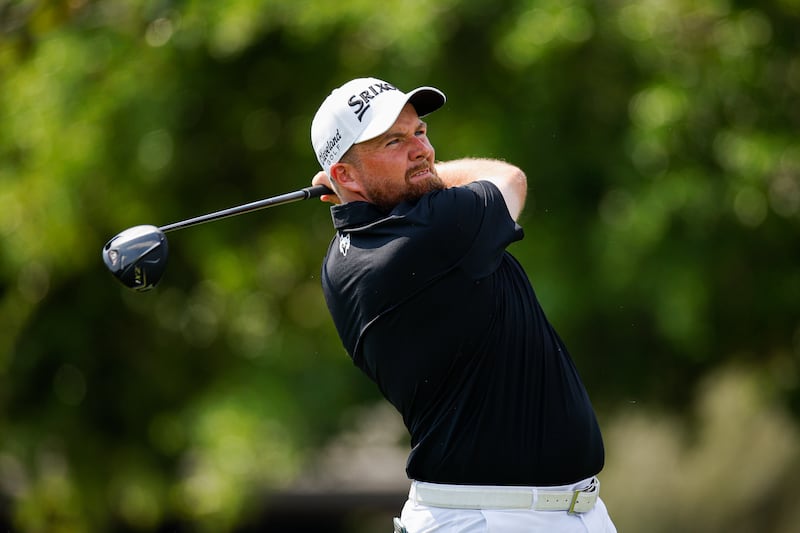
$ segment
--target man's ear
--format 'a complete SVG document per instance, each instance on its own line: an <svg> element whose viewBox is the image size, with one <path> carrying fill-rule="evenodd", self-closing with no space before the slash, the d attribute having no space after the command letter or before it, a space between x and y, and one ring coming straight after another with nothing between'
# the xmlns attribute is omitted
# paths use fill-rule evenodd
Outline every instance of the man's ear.
<svg viewBox="0 0 800 533"><path fill-rule="evenodd" d="M346 195L356 195L360 196L363 191L360 181L357 169L353 165L346 163L339 162L334 164L330 167L329 175L332 181L335 182L340 191Z"/></svg>

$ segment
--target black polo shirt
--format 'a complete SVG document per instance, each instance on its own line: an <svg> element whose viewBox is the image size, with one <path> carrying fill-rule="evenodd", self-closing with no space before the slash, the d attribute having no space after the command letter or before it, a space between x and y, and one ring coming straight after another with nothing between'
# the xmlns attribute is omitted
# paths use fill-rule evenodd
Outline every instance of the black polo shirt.
<svg viewBox="0 0 800 533"><path fill-rule="evenodd" d="M603 443L592 406L565 345L548 322L522 267L504 248L523 237L522 230L510 216L499 190L490 182L478 182L429 194L414 203L404 202L387 215L364 201L331 207L337 235L332 240L322 270L323 292L342 342L356 365L376 383L385 397L400 411L411 436L411 449L406 472L411 479L443 483L513 485L553 485L570 483L598 474L604 463Z"/></svg>

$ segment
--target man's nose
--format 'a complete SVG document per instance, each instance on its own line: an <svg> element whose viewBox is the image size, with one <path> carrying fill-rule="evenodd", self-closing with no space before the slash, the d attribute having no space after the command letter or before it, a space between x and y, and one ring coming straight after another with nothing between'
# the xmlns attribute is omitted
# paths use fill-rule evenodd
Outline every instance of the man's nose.
<svg viewBox="0 0 800 533"><path fill-rule="evenodd" d="M422 137L414 137L412 148L410 152L410 158L415 160L420 159L424 159L428 157L432 151L432 147L426 138Z"/></svg>

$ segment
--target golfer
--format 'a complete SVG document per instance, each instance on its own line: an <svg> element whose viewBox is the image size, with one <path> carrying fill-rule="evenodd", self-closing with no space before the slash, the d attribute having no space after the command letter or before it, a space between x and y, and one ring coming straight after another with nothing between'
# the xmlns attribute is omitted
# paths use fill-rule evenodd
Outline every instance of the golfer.
<svg viewBox="0 0 800 533"><path fill-rule="evenodd" d="M423 117L445 104L445 94L429 86L405 93L384 80L360 77L336 89L323 101L311 124L312 144L322 169L311 181L336 192L327 196L336 233L325 257L321 278L325 299L344 347L353 360L401 414L412 439L406 472L413 482L395 532L616 532L600 495L597 477L604 464L603 442L593 408L566 347L545 316L524 270L505 248L524 236L516 221L524 205L527 191L526 176L518 167L497 160L471 159L437 162Z"/></svg>

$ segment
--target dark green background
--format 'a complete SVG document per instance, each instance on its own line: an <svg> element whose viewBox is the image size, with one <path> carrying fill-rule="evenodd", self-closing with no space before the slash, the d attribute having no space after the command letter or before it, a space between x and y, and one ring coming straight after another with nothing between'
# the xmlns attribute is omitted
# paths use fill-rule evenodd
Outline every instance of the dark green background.
<svg viewBox="0 0 800 533"><path fill-rule="evenodd" d="M696 2L551 0L254 1L0 1L0 514L19 531L97 531L115 524L146 531L172 516L213 532L234 528L258 502L259 489L286 485L330 438L348 424L349 408L378 400L376 389L352 366L339 344L319 291L318 270L332 231L327 207L311 200L170 234L170 265L159 287L148 294L129 293L110 276L100 260L101 246L117 232L136 224L160 225L307 186L318 167L308 140L311 117L328 91L353 77L375 75L405 89L432 84L447 93L448 105L427 120L438 159L486 155L514 162L529 174L530 200L521 220L527 239L511 248L527 268L549 317L569 345L604 423L635 407L683 421L688 441L703 418L694 407L703 381L727 368L742 369L761 402L780 412L800 412L800 321L798 315L800 236L800 4L797 0ZM760 510L758 498L750 498L746 512ZM788 421L781 434L797 435Z"/></svg>

